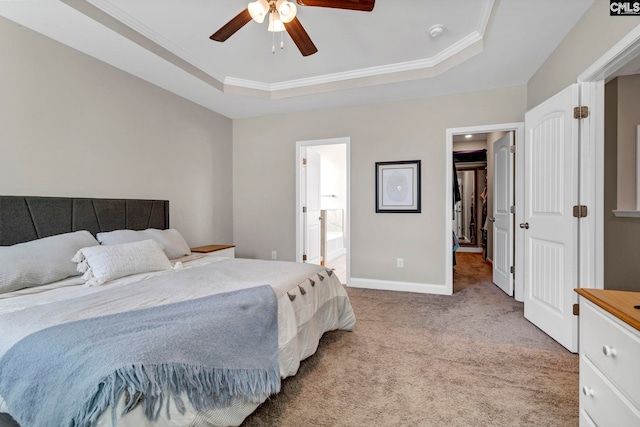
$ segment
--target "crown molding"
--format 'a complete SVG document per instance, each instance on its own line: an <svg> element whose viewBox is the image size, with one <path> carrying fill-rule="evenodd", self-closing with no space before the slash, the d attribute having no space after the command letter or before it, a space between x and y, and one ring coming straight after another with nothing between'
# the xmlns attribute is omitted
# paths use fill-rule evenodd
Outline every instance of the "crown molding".
<svg viewBox="0 0 640 427"><path fill-rule="evenodd" d="M476 30L429 58L316 76L307 78L270 83L218 75L210 71L211 67L201 63L184 49L154 31L118 7L111 0L60 0L66 4L164 59L224 93L235 94L266 99L278 99L332 91L433 77L481 52L484 47L484 38L496 9L500 0L489 0L485 2L478 19Z"/></svg>
<svg viewBox="0 0 640 427"><path fill-rule="evenodd" d="M350 80L362 79L362 78L386 75L435 67L446 60L460 53L483 39L482 35L475 31L459 41L443 50L433 57L429 58L355 70L312 77L303 79L299 79L280 82L270 84L261 82L231 77L226 77L223 84L253 89L274 92L305 87L321 85Z"/></svg>

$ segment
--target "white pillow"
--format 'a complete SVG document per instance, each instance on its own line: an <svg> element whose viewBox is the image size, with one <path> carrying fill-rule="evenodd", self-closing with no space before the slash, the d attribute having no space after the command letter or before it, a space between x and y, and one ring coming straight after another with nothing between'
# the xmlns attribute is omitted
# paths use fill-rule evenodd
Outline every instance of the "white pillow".
<svg viewBox="0 0 640 427"><path fill-rule="evenodd" d="M98 242L89 231L83 230L43 238L10 246L0 246L0 294L24 288L38 286L58 281L77 274L76 265L70 260L78 250L84 247L97 246Z"/></svg>
<svg viewBox="0 0 640 427"><path fill-rule="evenodd" d="M182 235L175 229L168 229L164 230L156 229L147 229L142 231L128 230L118 230L107 232L97 234L97 238L100 243L104 245L110 245L135 242L144 240L153 239L161 245L165 253L169 259L175 259L186 256L191 254L191 250Z"/></svg>
<svg viewBox="0 0 640 427"><path fill-rule="evenodd" d="M87 285L100 285L111 280L139 273L167 270L172 268L171 263L158 243L152 239L142 241L115 245L86 247L79 250L71 261L78 263L77 270L82 273Z"/></svg>

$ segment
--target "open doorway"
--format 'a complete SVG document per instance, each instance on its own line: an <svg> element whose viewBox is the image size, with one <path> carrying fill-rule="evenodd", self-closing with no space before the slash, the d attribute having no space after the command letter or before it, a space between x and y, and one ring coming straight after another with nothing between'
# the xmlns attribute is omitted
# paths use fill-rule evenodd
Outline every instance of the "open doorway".
<svg viewBox="0 0 640 427"><path fill-rule="evenodd" d="M344 285L349 283L349 236L350 232L349 195L349 137L322 140L302 141L297 142L296 150L298 159L296 171L297 194L296 235L297 261L318 264L333 269Z"/></svg>
<svg viewBox="0 0 640 427"><path fill-rule="evenodd" d="M506 270L510 283L506 286L516 290L504 291L515 296L515 300L522 301L523 289L517 278L516 260L515 233L513 226L519 217L515 197L522 184L513 171L513 155L511 156L512 168L507 170L506 175L496 183L494 166L496 162L494 150L494 145L500 141L507 135L511 136L511 145L515 145L515 141L522 140L524 128L523 123L510 123L508 124L480 126L463 128L447 129L447 157L446 164L447 182L446 196L450 200L446 205L446 224L447 242L451 241L453 246L447 245L447 259L451 268L447 270L447 283L454 292L454 267L456 252L480 252L485 261L492 266L495 284L496 268ZM473 206L466 206L463 201L464 211L473 218L473 224L469 227L470 221L465 221L461 214L458 220L456 199L462 199L462 194L456 196L455 181L467 181L467 187L471 186L472 195L467 203ZM496 214L494 210L496 201L501 201L501 207L510 217L511 237L506 239L500 233L500 239L495 239L495 224ZM456 239L457 221L463 221L465 228L462 241ZM454 162L454 152L461 152L462 156L469 155L471 162ZM512 193L511 201L501 196L510 192ZM496 197L496 191L502 192ZM467 239L470 234L474 239Z"/></svg>
<svg viewBox="0 0 640 427"><path fill-rule="evenodd" d="M456 252L468 252L483 253L486 260L488 255L486 250L487 240L487 204L488 200L487 185L487 133L469 133L462 135L453 135L453 157L455 172L454 181L457 185L458 191L454 201L453 224L454 236L457 240L459 247Z"/></svg>

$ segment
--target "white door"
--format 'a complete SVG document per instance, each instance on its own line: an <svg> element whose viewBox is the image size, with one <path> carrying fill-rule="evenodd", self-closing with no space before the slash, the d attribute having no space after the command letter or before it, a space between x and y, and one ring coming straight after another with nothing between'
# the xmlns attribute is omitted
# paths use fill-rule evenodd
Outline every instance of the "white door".
<svg viewBox="0 0 640 427"><path fill-rule="evenodd" d="M493 225L493 283L510 296L513 296L513 275L510 270L513 265L513 215L510 208L514 205L513 182L513 155L509 149L513 144L513 133L509 132L493 143L494 174L493 209L494 215L492 219Z"/></svg>
<svg viewBox="0 0 640 427"><path fill-rule="evenodd" d="M306 263L321 264L321 228L320 219L321 211L320 194L321 172L320 165L321 157L319 153L307 147L306 152L306 178L305 191L306 201L305 205L306 209L305 232L305 245Z"/></svg>
<svg viewBox="0 0 640 427"><path fill-rule="evenodd" d="M573 353L577 351L577 317L573 315L573 304L578 300L573 288L578 287L577 279L578 265L578 220L573 217L573 207L578 202L578 151L579 121L572 117L573 108L579 105L579 89L576 83L525 114L525 163L524 178L525 186L523 223L518 225L522 228L524 259L524 316Z"/></svg>

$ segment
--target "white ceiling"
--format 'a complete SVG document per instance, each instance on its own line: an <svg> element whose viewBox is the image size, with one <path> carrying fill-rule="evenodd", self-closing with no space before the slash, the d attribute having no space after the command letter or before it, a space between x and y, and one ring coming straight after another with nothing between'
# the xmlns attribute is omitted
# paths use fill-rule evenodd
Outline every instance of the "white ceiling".
<svg viewBox="0 0 640 427"><path fill-rule="evenodd" d="M316 54L303 58L288 35L284 32L284 49L280 50L280 33L275 35L276 53L271 52L273 33L267 32L267 23L250 22L222 44L208 37L245 8L249 0L0 0L0 15L52 38L232 119L396 100L525 84L594 0L378 0L372 13L305 6L299 6L297 16L318 49ZM440 37L430 38L429 29L438 23L446 28Z"/></svg>

